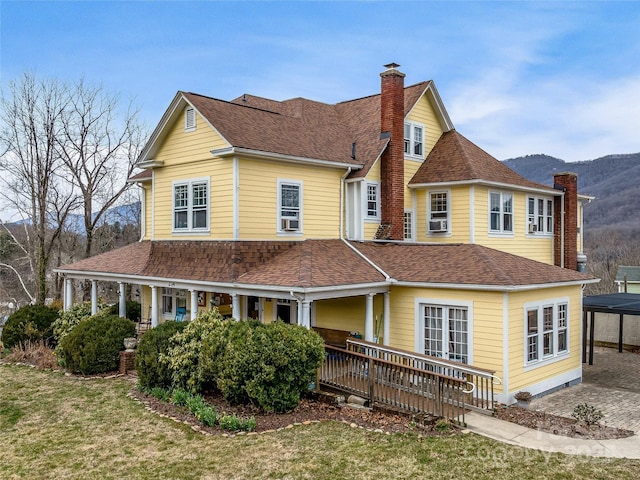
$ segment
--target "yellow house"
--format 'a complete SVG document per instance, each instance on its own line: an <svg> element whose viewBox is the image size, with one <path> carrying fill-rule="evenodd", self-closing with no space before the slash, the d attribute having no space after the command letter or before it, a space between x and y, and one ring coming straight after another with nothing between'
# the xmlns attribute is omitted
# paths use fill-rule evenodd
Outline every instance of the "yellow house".
<svg viewBox="0 0 640 480"><path fill-rule="evenodd" d="M311 327L360 333L366 340L493 370L502 380L497 399L509 404L518 390L540 394L581 380L580 323L583 285L597 280L578 271L582 213L575 174L557 173L551 187L523 179L456 131L432 80L405 87L403 74L391 63L381 75L381 93L332 105L299 98L279 102L246 94L229 101L178 91L139 158L140 173L129 180L142 188L143 235L138 243L59 268L65 279L65 307L72 304L72 280L92 279L94 305L97 301L97 281L141 284L143 311L155 326L185 311L187 319L215 304L225 315L269 322L278 319ZM124 293L120 293L121 315L124 311Z"/></svg>

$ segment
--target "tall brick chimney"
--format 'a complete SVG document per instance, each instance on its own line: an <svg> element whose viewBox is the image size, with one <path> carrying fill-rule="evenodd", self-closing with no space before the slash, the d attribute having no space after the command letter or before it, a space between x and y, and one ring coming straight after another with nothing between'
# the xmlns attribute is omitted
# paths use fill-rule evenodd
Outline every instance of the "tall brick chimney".
<svg viewBox="0 0 640 480"><path fill-rule="evenodd" d="M388 226L388 233L386 237L393 240L404 240L404 80L405 74L397 70L398 64L392 63L385 66L386 70L380 74L381 78L381 136L390 135L389 143L382 155L381 160L381 226Z"/></svg>
<svg viewBox="0 0 640 480"><path fill-rule="evenodd" d="M555 265L574 270L578 270L577 231L578 220L577 175L574 173L554 173L554 188L564 191L564 220L562 214L563 201L562 197L556 197L554 208L554 261Z"/></svg>

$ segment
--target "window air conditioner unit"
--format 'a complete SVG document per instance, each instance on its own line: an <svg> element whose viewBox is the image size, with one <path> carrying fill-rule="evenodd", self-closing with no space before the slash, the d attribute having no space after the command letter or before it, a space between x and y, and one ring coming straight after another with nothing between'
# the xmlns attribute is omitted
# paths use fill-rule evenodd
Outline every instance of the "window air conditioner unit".
<svg viewBox="0 0 640 480"><path fill-rule="evenodd" d="M292 219L288 218L286 219L282 219L282 229L285 231L295 231L299 230L299 220L297 219Z"/></svg>
<svg viewBox="0 0 640 480"><path fill-rule="evenodd" d="M432 232L446 232L447 230L447 220L432 220L430 221L429 222L429 231Z"/></svg>
<svg viewBox="0 0 640 480"><path fill-rule="evenodd" d="M533 233L537 232L537 225L533 223L529 223L528 226L528 233Z"/></svg>

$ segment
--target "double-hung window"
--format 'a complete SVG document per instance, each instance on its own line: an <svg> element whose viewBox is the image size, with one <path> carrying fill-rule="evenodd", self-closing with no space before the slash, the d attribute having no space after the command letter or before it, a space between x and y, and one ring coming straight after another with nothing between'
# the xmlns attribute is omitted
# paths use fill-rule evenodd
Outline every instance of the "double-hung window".
<svg viewBox="0 0 640 480"><path fill-rule="evenodd" d="M369 219L378 219L380 210L379 191L379 183L366 183L366 217Z"/></svg>
<svg viewBox="0 0 640 480"><path fill-rule="evenodd" d="M513 233L513 194L506 192L490 192L490 231L496 233Z"/></svg>
<svg viewBox="0 0 640 480"><path fill-rule="evenodd" d="M419 124L409 122L404 124L404 152L406 156L420 158L424 158L424 126Z"/></svg>
<svg viewBox="0 0 640 480"><path fill-rule="evenodd" d="M417 350L427 355L448 359L463 363L470 363L470 347L469 343L470 333L469 307L465 306L444 305L427 303L419 305L419 323L421 330L418 334L421 342Z"/></svg>
<svg viewBox="0 0 640 480"><path fill-rule="evenodd" d="M526 364L531 365L551 360L568 353L568 300L561 300L538 304L529 304L525 305Z"/></svg>
<svg viewBox="0 0 640 480"><path fill-rule="evenodd" d="M529 196L527 200L527 232L531 234L535 233L542 234L553 234L553 217L554 203L552 199L549 198Z"/></svg>
<svg viewBox="0 0 640 480"><path fill-rule="evenodd" d="M404 240L408 241L412 241L414 239L413 228L413 211L409 210L404 210Z"/></svg>
<svg viewBox="0 0 640 480"><path fill-rule="evenodd" d="M209 227L209 179L193 179L195 180L177 181L173 183L173 230L177 232L182 231L208 231Z"/></svg>
<svg viewBox="0 0 640 480"><path fill-rule="evenodd" d="M298 181L284 180L278 180L278 232L283 233L302 233L302 183Z"/></svg>
<svg viewBox="0 0 640 480"><path fill-rule="evenodd" d="M448 231L449 221L449 197L448 192L429 192L428 233L443 233Z"/></svg>

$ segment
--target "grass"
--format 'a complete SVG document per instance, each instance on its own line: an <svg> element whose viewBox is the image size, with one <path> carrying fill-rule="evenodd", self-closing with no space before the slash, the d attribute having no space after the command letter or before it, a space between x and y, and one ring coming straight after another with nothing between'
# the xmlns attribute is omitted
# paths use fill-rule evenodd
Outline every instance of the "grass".
<svg viewBox="0 0 640 480"><path fill-rule="evenodd" d="M134 385L123 378L81 380L58 373L37 370L22 366L0 364L0 478L165 479L237 479L256 478L279 479L351 479L480 478L633 479L640 477L640 461L551 454L504 445L472 434L440 438L420 438L417 434L401 435L378 434L332 422L297 427L276 433L228 438L198 434L186 426L158 416L127 397L126 392Z"/></svg>

